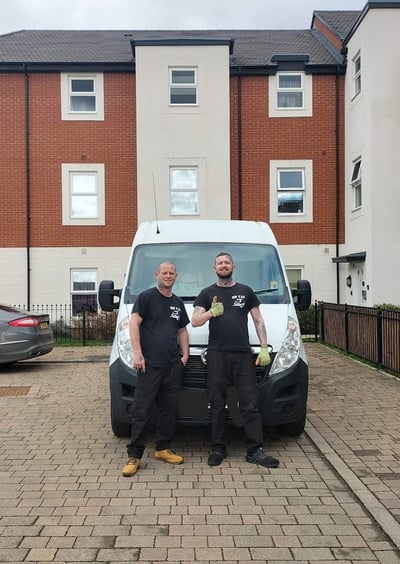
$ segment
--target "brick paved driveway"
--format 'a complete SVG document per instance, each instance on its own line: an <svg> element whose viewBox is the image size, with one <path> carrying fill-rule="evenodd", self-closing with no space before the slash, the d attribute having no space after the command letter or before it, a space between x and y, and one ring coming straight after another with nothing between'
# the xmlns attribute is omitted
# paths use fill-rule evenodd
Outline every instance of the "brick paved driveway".
<svg viewBox="0 0 400 564"><path fill-rule="evenodd" d="M397 478L391 479L386 475L399 473L398 459L399 437L398 415L391 417L400 399L400 382L377 376L374 371L312 343L308 348L311 368L309 434L297 439L279 437L266 444L268 452L281 459L281 468L272 470L256 467L244 461L245 448L240 430L228 431L230 457L220 467L207 467L208 444L206 430L179 429L175 447L185 455L185 465L174 467L154 460L152 443L146 451L142 467L134 478L122 478L120 469L126 459L125 440L113 437L109 424L107 349L58 349L42 359L0 370L0 562L107 562L111 564L126 562L204 562L245 563L286 562L400 562L399 553L395 546L399 513ZM380 512L381 527L368 511L374 505ZM370 412L379 404L379 420ZM364 391L369 398L366 404L359 400ZM345 385L351 379L350 391Z"/></svg>

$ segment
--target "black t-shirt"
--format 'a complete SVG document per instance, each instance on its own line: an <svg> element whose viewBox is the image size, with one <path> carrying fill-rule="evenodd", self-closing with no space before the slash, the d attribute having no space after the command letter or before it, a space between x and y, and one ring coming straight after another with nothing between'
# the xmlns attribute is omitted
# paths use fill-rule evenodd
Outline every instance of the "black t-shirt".
<svg viewBox="0 0 400 564"><path fill-rule="evenodd" d="M138 297L132 309L132 313L138 313L143 320L140 326L140 337L142 350L146 363L152 366L159 367L169 366L175 362L179 356L180 352L177 340L177 330L184 327L189 323L189 321L183 301L177 296L173 294L169 298L162 295L157 288L151 288L142 292Z"/></svg>
<svg viewBox="0 0 400 564"><path fill-rule="evenodd" d="M214 284L202 290L194 302L194 306L200 306L209 311L214 296L217 296L217 301L222 302L224 306L224 315L209 320L209 339L208 346L209 350L237 352L250 351L248 328L248 314L251 309L260 305L260 301L254 292L249 286L240 283L236 283L232 286L228 287L222 287Z"/></svg>

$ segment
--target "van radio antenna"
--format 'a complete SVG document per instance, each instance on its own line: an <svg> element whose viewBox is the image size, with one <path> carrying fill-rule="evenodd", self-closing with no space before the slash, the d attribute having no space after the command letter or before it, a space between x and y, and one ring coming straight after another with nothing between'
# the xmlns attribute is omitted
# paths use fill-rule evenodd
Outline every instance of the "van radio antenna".
<svg viewBox="0 0 400 564"><path fill-rule="evenodd" d="M153 185L153 189L154 205L155 209L156 227L156 233L158 234L160 233L159 229L158 220L157 208L156 193L155 184L154 173L152 173Z"/></svg>

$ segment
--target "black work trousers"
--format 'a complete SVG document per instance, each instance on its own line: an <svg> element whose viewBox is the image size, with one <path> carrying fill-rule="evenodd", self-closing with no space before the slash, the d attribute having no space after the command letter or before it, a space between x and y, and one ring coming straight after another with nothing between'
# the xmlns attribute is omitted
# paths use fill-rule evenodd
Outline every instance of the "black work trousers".
<svg viewBox="0 0 400 564"><path fill-rule="evenodd" d="M156 450L168 449L175 431L178 409L178 395L181 385L181 377L184 365L179 357L172 366L162 368L147 366L145 373L138 373L137 381L132 409L132 428L131 441L127 446L128 458L142 458L147 441L150 419L156 403L157 411L157 416L155 432L155 446Z"/></svg>
<svg viewBox="0 0 400 564"><path fill-rule="evenodd" d="M258 391L256 381L256 374L253 354L245 352L223 352L208 350L207 357L208 383L207 381L210 404L211 428L211 449L216 450L225 450L226 446L224 441L225 421L225 409L229 386L235 386L238 396L240 413L244 422L244 430L247 443L247 454L252 455L263 444L263 429L258 404Z"/></svg>

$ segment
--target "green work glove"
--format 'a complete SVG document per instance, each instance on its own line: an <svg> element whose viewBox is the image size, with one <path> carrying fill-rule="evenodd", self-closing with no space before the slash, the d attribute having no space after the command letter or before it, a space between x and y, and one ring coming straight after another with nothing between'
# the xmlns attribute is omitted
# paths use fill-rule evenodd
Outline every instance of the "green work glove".
<svg viewBox="0 0 400 564"><path fill-rule="evenodd" d="M269 353L268 348L265 347L261 347L260 351L256 360L256 365L259 366L268 366L271 362L270 354Z"/></svg>
<svg viewBox="0 0 400 564"><path fill-rule="evenodd" d="M216 301L218 300L217 296L214 296L213 299L210 309L211 312L214 318L223 315L224 311L224 306L222 302Z"/></svg>

